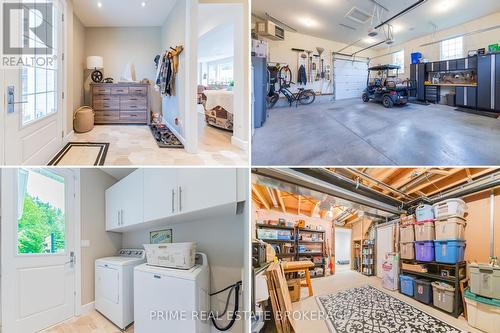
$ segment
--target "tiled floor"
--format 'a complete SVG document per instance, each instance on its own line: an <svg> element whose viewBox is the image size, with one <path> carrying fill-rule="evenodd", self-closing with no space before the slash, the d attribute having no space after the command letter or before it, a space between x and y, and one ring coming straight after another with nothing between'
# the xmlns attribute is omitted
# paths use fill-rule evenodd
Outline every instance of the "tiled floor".
<svg viewBox="0 0 500 333"><path fill-rule="evenodd" d="M134 333L133 325L129 327L124 331L121 331L117 326L113 325L110 321L94 310L88 314L78 317L69 320L44 331L41 333L122 333Z"/></svg>
<svg viewBox="0 0 500 333"><path fill-rule="evenodd" d="M140 125L98 125L90 132L76 135L69 141L80 142L109 142L110 146L106 158L105 165L221 165L248 165L248 157L246 152L231 144L231 132L220 130L206 125L201 114L199 120L199 149L197 154L191 154L182 149L171 149L159 148L154 140L148 127Z"/></svg>
<svg viewBox="0 0 500 333"><path fill-rule="evenodd" d="M369 285L382 289L387 293L395 297L403 300L413 306L435 317L456 327L472 333L480 333L482 332L469 326L467 322L463 317L455 318L438 310L396 292L392 292L383 288L380 279L376 277L367 277L359 273L348 270L339 272L333 276L322 278L312 279L314 295L313 297L308 297L307 288L302 288L301 293L301 300L292 304L295 311L319 311L319 309L315 296L326 295L342 290ZM315 332L316 333L330 333L324 320L302 320L296 321L297 327L297 333Z"/></svg>

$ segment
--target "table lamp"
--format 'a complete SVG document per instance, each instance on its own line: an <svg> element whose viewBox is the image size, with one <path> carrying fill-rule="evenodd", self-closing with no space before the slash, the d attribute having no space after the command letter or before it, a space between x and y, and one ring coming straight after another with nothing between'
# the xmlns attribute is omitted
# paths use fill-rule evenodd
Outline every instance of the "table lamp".
<svg viewBox="0 0 500 333"><path fill-rule="evenodd" d="M93 82L97 83L102 82L103 78L103 73L99 70L104 68L103 67L103 58L99 56L90 56L88 57L87 58L87 69L92 70L93 70L91 77L93 81Z"/></svg>

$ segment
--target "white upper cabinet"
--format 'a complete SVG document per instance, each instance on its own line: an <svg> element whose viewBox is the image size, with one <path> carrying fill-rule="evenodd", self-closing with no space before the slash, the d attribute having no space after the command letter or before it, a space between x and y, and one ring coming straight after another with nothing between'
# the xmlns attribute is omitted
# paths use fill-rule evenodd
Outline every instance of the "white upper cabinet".
<svg viewBox="0 0 500 333"><path fill-rule="evenodd" d="M186 168L184 169L178 169L178 209L180 213L187 213L236 202L236 168Z"/></svg>
<svg viewBox="0 0 500 333"><path fill-rule="evenodd" d="M174 215L177 211L177 169L163 169L149 168L144 170L144 221L150 221L160 219Z"/></svg>
<svg viewBox="0 0 500 333"><path fill-rule="evenodd" d="M147 168L137 170L114 185L106 191L106 225L108 231L122 231L154 226L169 223L178 223L231 212L236 213L236 202L239 201L238 190L238 180L243 178L248 181L247 177L237 177L237 172L235 168L186 168L182 169L166 168Z"/></svg>
<svg viewBox="0 0 500 333"><path fill-rule="evenodd" d="M122 228L144 222L143 215L143 169L138 169L106 190L105 194L106 202L106 226L107 230L118 230Z"/></svg>

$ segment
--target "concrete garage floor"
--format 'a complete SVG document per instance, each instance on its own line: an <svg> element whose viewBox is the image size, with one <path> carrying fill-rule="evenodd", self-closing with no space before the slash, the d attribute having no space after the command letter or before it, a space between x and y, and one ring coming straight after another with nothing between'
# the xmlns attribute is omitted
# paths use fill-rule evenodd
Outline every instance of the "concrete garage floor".
<svg viewBox="0 0 500 333"><path fill-rule="evenodd" d="M252 145L252 166L269 165L338 165L391 165L421 166L426 165L500 165L500 120L482 116L455 111L454 108L443 105L424 105L410 104L387 109L380 104L372 102L364 103L359 98L335 102L316 104L306 106L274 108L269 111L269 117L263 127L255 130Z"/></svg>

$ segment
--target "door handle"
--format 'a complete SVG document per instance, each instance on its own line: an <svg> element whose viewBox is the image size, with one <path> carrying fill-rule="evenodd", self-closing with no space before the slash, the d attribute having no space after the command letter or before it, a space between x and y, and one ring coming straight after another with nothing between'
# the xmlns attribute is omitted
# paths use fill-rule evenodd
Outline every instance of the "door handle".
<svg viewBox="0 0 500 333"><path fill-rule="evenodd" d="M24 104L28 103L27 101L15 102L15 86L11 85L7 87L7 113L14 113L15 111L15 104Z"/></svg>
<svg viewBox="0 0 500 333"><path fill-rule="evenodd" d="M117 211L117 222L119 226L120 224L120 211L121 210Z"/></svg>
<svg viewBox="0 0 500 333"><path fill-rule="evenodd" d="M175 199L174 201L175 197L175 191L176 190L172 189L172 207L171 205L172 209L172 213L176 212L175 211L175 205L174 203Z"/></svg>
<svg viewBox="0 0 500 333"><path fill-rule="evenodd" d="M73 267L76 263L76 258L75 253L76 252L72 251L70 253L70 260L64 264L69 264Z"/></svg>
<svg viewBox="0 0 500 333"><path fill-rule="evenodd" d="M121 218L121 222L120 220L121 225L123 225L123 214L124 216L123 212L123 208L121 211L121 216L120 214Z"/></svg>
<svg viewBox="0 0 500 333"><path fill-rule="evenodd" d="M182 210L182 188L183 187L179 186L179 212L183 211Z"/></svg>

